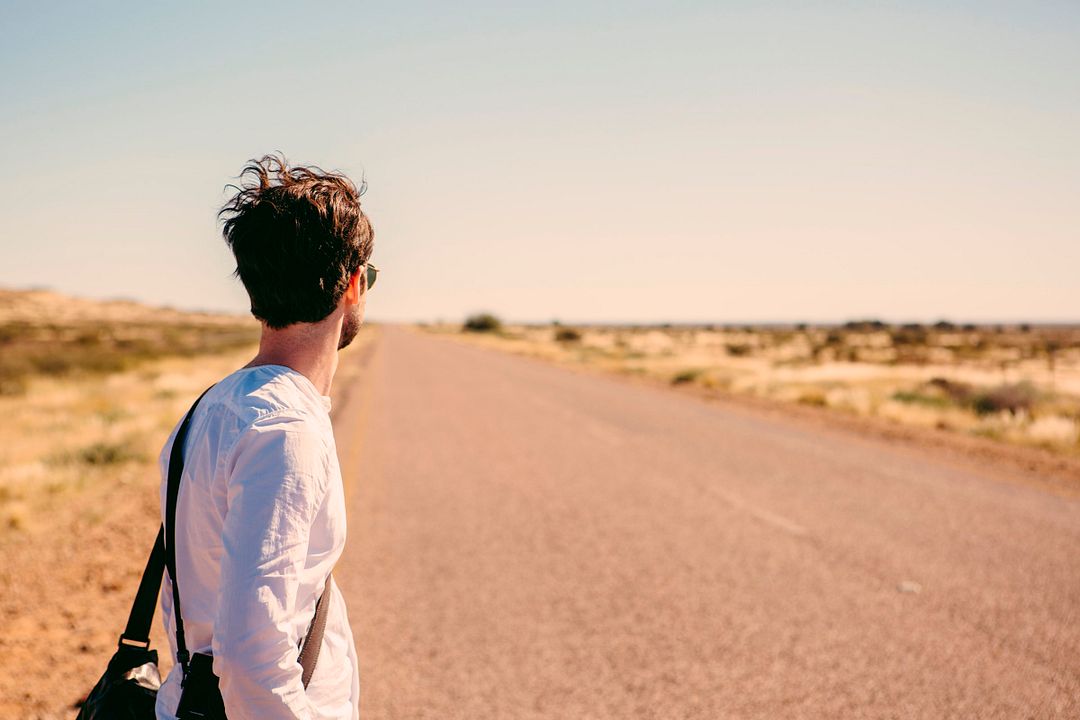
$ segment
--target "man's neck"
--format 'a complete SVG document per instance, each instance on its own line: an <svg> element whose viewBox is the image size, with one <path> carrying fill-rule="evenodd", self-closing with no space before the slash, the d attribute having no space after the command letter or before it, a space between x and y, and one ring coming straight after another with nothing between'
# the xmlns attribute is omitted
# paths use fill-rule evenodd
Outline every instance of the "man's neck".
<svg viewBox="0 0 1080 720"><path fill-rule="evenodd" d="M329 395L333 378L338 364L338 351L337 344L340 337L340 316L336 323L324 321L317 323L298 323L282 329L271 329L264 325L258 354L245 367L270 364L286 366L306 376L322 395Z"/></svg>

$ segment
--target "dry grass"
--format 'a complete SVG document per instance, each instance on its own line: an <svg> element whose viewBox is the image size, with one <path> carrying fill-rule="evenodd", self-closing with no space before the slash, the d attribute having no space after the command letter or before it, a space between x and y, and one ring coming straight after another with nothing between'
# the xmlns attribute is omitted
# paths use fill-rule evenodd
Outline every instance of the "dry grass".
<svg viewBox="0 0 1080 720"><path fill-rule="evenodd" d="M48 291L1 291L0 305L0 434L5 440L0 449L0 532L29 529L49 519L52 513L102 482L125 484L150 476L162 441L192 398L214 381L250 360L258 348L259 324L248 316L183 312L122 301L98 301L68 297ZM91 519L100 511L88 510Z"/></svg>
<svg viewBox="0 0 1080 720"><path fill-rule="evenodd" d="M26 292L0 290L0 396L22 396L33 378L43 376L60 378L98 376L139 367L143 363L167 356L195 357L249 346L258 341L259 325L251 317L221 314L185 313L165 308L151 308L124 301L95 301L68 297L44 291Z"/></svg>
<svg viewBox="0 0 1080 720"><path fill-rule="evenodd" d="M978 327L947 324L891 326L871 320L834 327L596 326L570 328L557 325L515 325L484 333L462 333L459 325L422 325L424 329L471 342L553 361L654 378L677 385L825 408L853 416L882 418L904 425L941 429L1020 445L1044 448L1065 456L1080 457L1080 327Z"/></svg>
<svg viewBox="0 0 1080 720"><path fill-rule="evenodd" d="M19 397L0 397L0 434L6 439L0 450L0 529L24 528L48 516L59 505L71 503L83 491L99 483L133 484L154 473L158 451L174 424L203 389L252 359L258 344L198 358L166 358L149 362L139 369L75 378L33 377Z"/></svg>

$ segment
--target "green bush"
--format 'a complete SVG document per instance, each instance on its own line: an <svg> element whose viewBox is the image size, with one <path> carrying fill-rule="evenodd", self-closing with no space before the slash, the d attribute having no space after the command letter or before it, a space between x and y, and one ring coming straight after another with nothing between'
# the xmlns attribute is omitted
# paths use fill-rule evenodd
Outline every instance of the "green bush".
<svg viewBox="0 0 1080 720"><path fill-rule="evenodd" d="M698 369L686 369L675 374L671 379L671 384L676 385L695 382L702 375L702 370Z"/></svg>
<svg viewBox="0 0 1080 720"><path fill-rule="evenodd" d="M490 313L479 313L467 317L463 325L462 330L466 332L485 332L494 333L500 331L502 327L501 321L494 315Z"/></svg>

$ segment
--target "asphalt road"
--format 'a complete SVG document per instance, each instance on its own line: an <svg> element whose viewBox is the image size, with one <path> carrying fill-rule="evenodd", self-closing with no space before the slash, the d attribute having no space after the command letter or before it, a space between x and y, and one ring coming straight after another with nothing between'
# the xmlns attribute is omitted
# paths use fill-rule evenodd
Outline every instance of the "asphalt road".
<svg viewBox="0 0 1080 720"><path fill-rule="evenodd" d="M1080 504L997 474L880 441L604 377L596 377L391 326L385 327L361 378L334 412L349 505L347 550L334 573L347 597L361 664L361 718L1080 718Z"/></svg>

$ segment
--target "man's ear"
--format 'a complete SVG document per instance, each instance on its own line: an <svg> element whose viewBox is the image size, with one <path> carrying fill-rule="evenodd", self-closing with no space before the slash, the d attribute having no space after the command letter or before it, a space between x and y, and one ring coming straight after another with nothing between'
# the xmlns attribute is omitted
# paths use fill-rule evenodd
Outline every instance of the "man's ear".
<svg viewBox="0 0 1080 720"><path fill-rule="evenodd" d="M362 265L351 277L344 296L346 304L351 305L358 304L360 296L359 286L360 282L361 272L364 269Z"/></svg>

